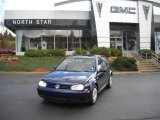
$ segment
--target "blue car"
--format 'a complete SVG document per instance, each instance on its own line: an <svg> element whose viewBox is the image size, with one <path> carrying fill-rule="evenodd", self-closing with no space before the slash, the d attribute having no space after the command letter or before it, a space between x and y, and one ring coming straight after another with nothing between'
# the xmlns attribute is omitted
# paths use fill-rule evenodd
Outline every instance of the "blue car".
<svg viewBox="0 0 160 120"><path fill-rule="evenodd" d="M50 100L58 102L69 102L74 103L72 102L95 104L97 97L98 93L104 89L105 88L111 88L112 84L112 71L111 71L109 63L107 62L105 58L99 55L94 55L92 56L72 56L67 58L57 67L55 71L50 73L46 75L39 81L39 85L37 89L39 96L45 99L46 100Z"/></svg>

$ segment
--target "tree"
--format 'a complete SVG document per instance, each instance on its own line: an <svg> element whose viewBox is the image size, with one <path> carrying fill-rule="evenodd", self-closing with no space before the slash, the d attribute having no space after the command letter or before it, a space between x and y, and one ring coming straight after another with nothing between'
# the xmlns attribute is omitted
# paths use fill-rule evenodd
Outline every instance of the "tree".
<svg viewBox="0 0 160 120"><path fill-rule="evenodd" d="M7 30L5 30L2 36L2 48L4 48L4 49L8 47L7 44L7 38L8 34Z"/></svg>

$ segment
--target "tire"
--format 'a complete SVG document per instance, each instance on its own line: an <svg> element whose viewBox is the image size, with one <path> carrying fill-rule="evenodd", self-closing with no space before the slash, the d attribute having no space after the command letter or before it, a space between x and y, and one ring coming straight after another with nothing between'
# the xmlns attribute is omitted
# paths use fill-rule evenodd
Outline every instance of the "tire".
<svg viewBox="0 0 160 120"><path fill-rule="evenodd" d="M97 86L95 86L92 91L90 97L89 105L90 104L91 105L95 104L97 100L98 94Z"/></svg>
<svg viewBox="0 0 160 120"><path fill-rule="evenodd" d="M112 75L110 75L108 82L107 89L110 89L112 86Z"/></svg>

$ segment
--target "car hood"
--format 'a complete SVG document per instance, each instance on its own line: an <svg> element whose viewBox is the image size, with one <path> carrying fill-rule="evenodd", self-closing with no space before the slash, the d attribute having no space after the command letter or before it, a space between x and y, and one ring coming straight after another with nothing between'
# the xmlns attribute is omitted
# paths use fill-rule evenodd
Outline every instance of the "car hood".
<svg viewBox="0 0 160 120"><path fill-rule="evenodd" d="M47 82L58 83L77 83L82 84L89 79L94 76L94 72L70 72L60 71L57 71L50 73L44 76L42 79L43 80Z"/></svg>

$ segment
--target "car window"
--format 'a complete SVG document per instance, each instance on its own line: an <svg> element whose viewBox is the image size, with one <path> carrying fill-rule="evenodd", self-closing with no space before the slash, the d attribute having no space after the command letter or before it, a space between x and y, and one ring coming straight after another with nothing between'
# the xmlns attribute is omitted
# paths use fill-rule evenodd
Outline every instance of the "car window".
<svg viewBox="0 0 160 120"><path fill-rule="evenodd" d="M102 63L102 65L103 69L107 69L108 65L104 60Z"/></svg>
<svg viewBox="0 0 160 120"><path fill-rule="evenodd" d="M107 70L108 66L109 68L109 63L105 61L105 58L101 59L103 58L98 58L98 68L101 69L99 68L106 70Z"/></svg>
<svg viewBox="0 0 160 120"><path fill-rule="evenodd" d="M57 70L60 71L69 71L73 72L71 71L77 72L75 71L80 72L91 72L95 71L96 64L95 59L91 58L70 58L72 59L67 59L62 62L58 67Z"/></svg>
<svg viewBox="0 0 160 120"><path fill-rule="evenodd" d="M100 58L98 58L98 65L101 65L102 63L102 59Z"/></svg>

